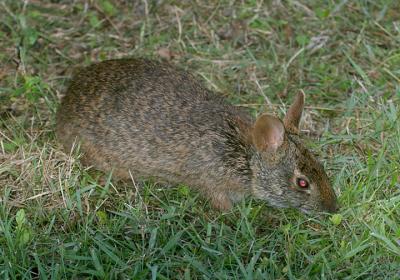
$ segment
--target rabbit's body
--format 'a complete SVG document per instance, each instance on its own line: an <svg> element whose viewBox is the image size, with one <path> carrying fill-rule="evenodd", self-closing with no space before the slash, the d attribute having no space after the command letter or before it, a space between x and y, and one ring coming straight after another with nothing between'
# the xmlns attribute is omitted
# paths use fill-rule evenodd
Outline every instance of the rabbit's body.
<svg viewBox="0 0 400 280"><path fill-rule="evenodd" d="M252 195L268 200L272 205L297 207L306 211L316 209L332 210L336 207L335 196L320 165L318 175L324 180L326 199L321 191L313 198L312 207L303 201L304 190L291 190L290 185L295 169L295 158L313 156L302 146L296 134L282 133L282 143L273 152L262 147L263 136L258 137L262 144L257 144L257 129L253 119L244 111L227 103L223 99L207 89L191 75L168 64L141 59L108 60L91 66L80 71L72 81L57 113L57 135L67 151L71 149L74 143L80 143L84 163L106 172L113 171L113 175L121 179L140 178L157 178L174 183L182 183L197 188L210 198L214 206L221 209L229 209L232 203L246 195ZM268 131L269 123L280 126L272 116L268 116L266 121ZM288 189L291 194L293 199L286 199ZM284 156L293 152L299 155Z"/></svg>

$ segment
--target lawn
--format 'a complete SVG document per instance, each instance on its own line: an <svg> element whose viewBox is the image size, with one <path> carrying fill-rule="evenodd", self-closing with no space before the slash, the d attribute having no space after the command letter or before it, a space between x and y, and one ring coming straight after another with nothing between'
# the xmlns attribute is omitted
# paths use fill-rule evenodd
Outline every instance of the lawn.
<svg viewBox="0 0 400 280"><path fill-rule="evenodd" d="M0 0L0 279L400 279L400 0L352 0L190 1L118 1L104 0L83 1ZM71 75L76 69L96 61L127 56L142 56L167 60L194 73L210 88L223 95L233 104L246 107L254 115L267 111L282 116L295 93L303 89L307 96L302 132L310 148L316 152L326 168L342 206L337 215L307 216L293 209L275 209L256 199L245 199L226 214L213 210L207 201L186 186L167 187L153 181L117 183L106 173L106 180L99 180L101 174L79 163L79 151L64 154L54 135L55 112Z"/></svg>

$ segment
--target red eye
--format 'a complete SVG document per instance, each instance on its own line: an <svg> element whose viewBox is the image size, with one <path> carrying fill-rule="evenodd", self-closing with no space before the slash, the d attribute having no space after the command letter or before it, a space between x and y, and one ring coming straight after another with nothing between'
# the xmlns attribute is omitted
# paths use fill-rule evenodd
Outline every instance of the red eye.
<svg viewBox="0 0 400 280"><path fill-rule="evenodd" d="M308 188L309 184L308 181L302 178L298 178L297 181L297 185L301 188Z"/></svg>

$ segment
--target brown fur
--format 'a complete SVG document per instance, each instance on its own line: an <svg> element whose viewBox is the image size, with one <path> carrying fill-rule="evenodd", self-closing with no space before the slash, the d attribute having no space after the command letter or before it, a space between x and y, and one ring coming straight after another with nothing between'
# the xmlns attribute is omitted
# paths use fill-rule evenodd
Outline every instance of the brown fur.
<svg viewBox="0 0 400 280"><path fill-rule="evenodd" d="M297 134L299 133L298 129L300 122L304 105L305 101L305 96L304 94L301 90L297 95L292 105L289 109L284 119L284 124L286 128L286 130L292 133Z"/></svg>
<svg viewBox="0 0 400 280"><path fill-rule="evenodd" d="M254 146L260 151L269 151L274 152L283 144L284 138L285 129L281 121L275 117L265 114L259 117L258 117L254 125L252 135Z"/></svg>
<svg viewBox="0 0 400 280"><path fill-rule="evenodd" d="M191 75L168 64L142 59L122 59L107 61L95 64L81 70L73 78L57 114L57 136L66 151L70 150L75 142L79 142L83 157L83 162L105 172L113 171L113 175L122 179L130 179L130 173L136 178L158 178L174 183L183 183L198 189L211 200L212 206L224 210L230 209L234 202L249 194L268 201L273 205L287 207L295 207L307 212L314 210L336 210L336 199L322 167L302 145L297 136L286 133L280 120L270 116L260 119L262 130L258 129L248 113L227 103L220 97L207 89ZM295 169L306 173L310 181L312 194L300 190L293 184ZM273 149L265 149L254 142L260 140L271 146L271 139L276 142ZM295 114L285 124L295 126L298 121ZM302 111L302 104L295 104L295 112ZM267 131L263 137L263 129Z"/></svg>

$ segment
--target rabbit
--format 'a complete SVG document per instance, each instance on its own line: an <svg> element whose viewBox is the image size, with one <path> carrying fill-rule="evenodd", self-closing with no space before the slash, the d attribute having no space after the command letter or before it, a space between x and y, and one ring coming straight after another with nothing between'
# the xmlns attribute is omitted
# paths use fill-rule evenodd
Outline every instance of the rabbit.
<svg viewBox="0 0 400 280"><path fill-rule="evenodd" d="M248 195L265 201L272 207L296 208L305 213L334 212L338 210L337 198L323 167L303 144L299 132L299 124L303 110L305 97L303 91L297 94L283 121L273 115L264 113L255 119L244 109L230 104L221 96L208 89L191 74L169 63L140 58L126 58L99 62L82 69L72 79L59 107L56 117L56 135L67 153L76 143L80 143L81 162L104 172L112 172L113 177L123 180L153 178L175 184L184 184L198 190L210 200L212 206L222 211L228 211L234 204Z"/></svg>

